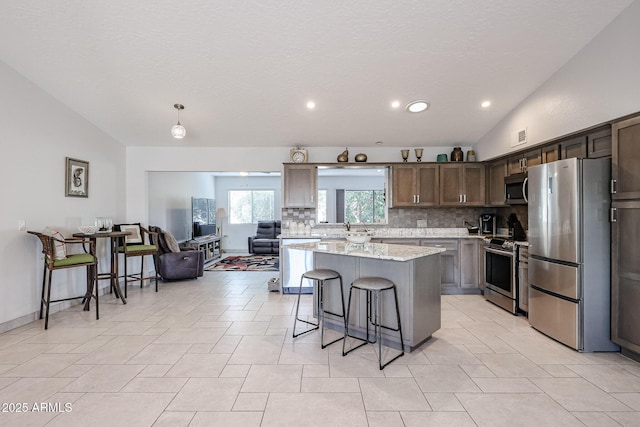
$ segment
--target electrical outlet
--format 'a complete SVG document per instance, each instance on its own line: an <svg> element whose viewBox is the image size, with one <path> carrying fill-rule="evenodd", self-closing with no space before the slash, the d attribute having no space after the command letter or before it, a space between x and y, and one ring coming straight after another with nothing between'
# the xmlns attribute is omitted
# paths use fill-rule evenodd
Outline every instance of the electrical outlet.
<svg viewBox="0 0 640 427"><path fill-rule="evenodd" d="M18 223L18 230L21 231L26 231L26 221L24 220L19 220Z"/></svg>
<svg viewBox="0 0 640 427"><path fill-rule="evenodd" d="M425 219L421 220L417 220L417 227L420 228L427 228L427 220Z"/></svg>

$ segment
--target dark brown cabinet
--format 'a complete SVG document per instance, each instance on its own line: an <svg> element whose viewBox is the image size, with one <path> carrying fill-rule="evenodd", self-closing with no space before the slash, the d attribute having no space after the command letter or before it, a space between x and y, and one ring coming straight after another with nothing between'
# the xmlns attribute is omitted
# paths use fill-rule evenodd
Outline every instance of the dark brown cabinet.
<svg viewBox="0 0 640 427"><path fill-rule="evenodd" d="M524 152L514 156L509 157L508 162L508 171L509 175L520 173L527 172L528 167L541 164L542 162L542 152L539 148Z"/></svg>
<svg viewBox="0 0 640 427"><path fill-rule="evenodd" d="M485 172L483 164L460 164L451 163L440 165L440 206L484 206L486 202L485 185Z"/></svg>
<svg viewBox="0 0 640 427"><path fill-rule="evenodd" d="M560 153L561 159L576 158L587 158L586 140L586 136L577 136L560 142L559 144L561 155Z"/></svg>
<svg viewBox="0 0 640 427"><path fill-rule="evenodd" d="M595 158L611 156L612 154L612 142L611 129L608 127L602 130L593 132L587 135L587 154L589 158Z"/></svg>
<svg viewBox="0 0 640 427"><path fill-rule="evenodd" d="M399 207L408 206L415 207L438 206L439 202L439 176L437 164L413 164L411 165L394 165L392 173L392 207Z"/></svg>
<svg viewBox="0 0 640 427"><path fill-rule="evenodd" d="M542 163L549 163L560 159L560 149L559 144L554 144L546 146L541 149L542 153Z"/></svg>
<svg viewBox="0 0 640 427"><path fill-rule="evenodd" d="M506 201L504 179L507 175L507 159L503 159L490 163L487 167L487 184L488 192L487 196L489 206L506 206Z"/></svg>
<svg viewBox="0 0 640 427"><path fill-rule="evenodd" d="M612 183L613 193L612 198L615 200L636 199L640 199L640 116L632 119L627 120L614 124L612 128Z"/></svg>

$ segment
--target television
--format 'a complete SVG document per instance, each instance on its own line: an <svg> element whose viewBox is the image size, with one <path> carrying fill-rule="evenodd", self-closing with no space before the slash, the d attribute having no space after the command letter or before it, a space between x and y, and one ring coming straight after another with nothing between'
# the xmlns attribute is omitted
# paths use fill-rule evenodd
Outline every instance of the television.
<svg viewBox="0 0 640 427"><path fill-rule="evenodd" d="M192 197L192 212L193 234L193 238L217 234L216 233L216 210L215 199L207 198L200 198Z"/></svg>

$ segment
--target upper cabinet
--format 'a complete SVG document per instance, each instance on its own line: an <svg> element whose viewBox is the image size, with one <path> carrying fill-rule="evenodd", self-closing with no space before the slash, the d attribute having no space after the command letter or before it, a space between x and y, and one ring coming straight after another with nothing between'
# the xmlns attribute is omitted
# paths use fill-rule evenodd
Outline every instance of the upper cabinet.
<svg viewBox="0 0 640 427"><path fill-rule="evenodd" d="M488 164L487 169L487 177L488 185L487 183L488 192L487 196L489 206L507 206L506 202L505 187L504 179L507 175L507 159L501 159Z"/></svg>
<svg viewBox="0 0 640 427"><path fill-rule="evenodd" d="M315 165L301 164L284 164L283 185L283 207L288 208L316 208L317 181L317 169Z"/></svg>
<svg viewBox="0 0 640 427"><path fill-rule="evenodd" d="M612 188L613 192L612 196L613 200L640 199L640 116L614 124L612 127Z"/></svg>
<svg viewBox="0 0 640 427"><path fill-rule="evenodd" d="M428 206L438 206L439 202L439 177L437 164L401 164L393 166L392 177L392 207L400 207L409 206L413 207Z"/></svg>
<svg viewBox="0 0 640 427"><path fill-rule="evenodd" d="M542 152L540 148L531 150L509 157L508 162L508 171L509 175L527 172L528 167L541 164L542 162Z"/></svg>
<svg viewBox="0 0 640 427"><path fill-rule="evenodd" d="M447 164L440 164L440 206L484 206L486 201L485 198L485 172L484 165L479 163L449 163Z"/></svg>
<svg viewBox="0 0 640 427"><path fill-rule="evenodd" d="M608 127L599 131L595 131L587 135L587 154L589 158L595 158L611 156L612 154L612 135L611 128Z"/></svg>

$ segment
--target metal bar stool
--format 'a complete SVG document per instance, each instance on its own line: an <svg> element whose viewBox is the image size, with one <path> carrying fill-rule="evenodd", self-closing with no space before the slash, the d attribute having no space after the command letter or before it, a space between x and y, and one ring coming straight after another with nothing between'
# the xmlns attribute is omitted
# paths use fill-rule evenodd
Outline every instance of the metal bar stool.
<svg viewBox="0 0 640 427"><path fill-rule="evenodd" d="M343 356L369 343L378 343L378 354L380 371L389 364L404 355L404 345L396 286L392 281L378 277L363 277L354 281L351 285L349 295L347 310L347 318L345 324L345 339L343 343ZM348 327L350 315L352 293L354 289L360 291L366 291L367 303L366 340L353 336L349 335ZM382 341L381 330L382 328L400 333L401 353L392 358L384 364L382 364ZM390 290L393 290L397 319L397 328L392 328L381 324L381 292ZM364 342L345 352L346 337L350 337ZM370 341L369 326L370 322L374 327L374 340Z"/></svg>
<svg viewBox="0 0 640 427"><path fill-rule="evenodd" d="M334 343L344 338L343 336L326 344L324 342L324 320L325 314L328 314L345 319L345 329L346 327L346 321L344 300L343 283L341 275L337 271L326 269L316 269L305 272L301 277L298 294L295 317L293 331L293 339L299 336L318 329L321 322L321 348L323 349L329 345ZM299 309L302 284L304 279L315 280L318 284L317 298L318 324L299 318ZM342 314L335 313L325 310L324 305L324 286L326 281L338 279L340 283L340 297L342 305ZM296 334L296 323L299 321L314 326L314 327Z"/></svg>

